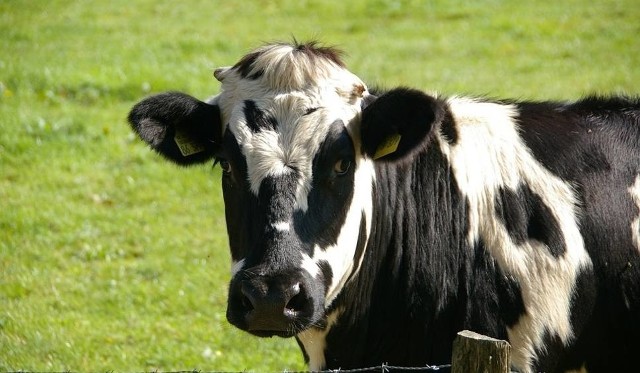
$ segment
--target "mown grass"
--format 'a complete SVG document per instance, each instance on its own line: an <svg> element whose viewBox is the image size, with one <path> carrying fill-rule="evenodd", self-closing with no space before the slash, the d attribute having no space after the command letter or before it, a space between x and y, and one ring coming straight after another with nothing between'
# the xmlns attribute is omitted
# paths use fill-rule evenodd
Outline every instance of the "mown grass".
<svg viewBox="0 0 640 373"><path fill-rule="evenodd" d="M258 340L230 327L224 317L229 264L218 171L207 166L179 170L148 151L130 132L124 118L135 100L154 92L177 88L203 98L217 92L218 85L210 74L214 67L233 64L240 56L263 41L317 38L344 48L350 69L371 83L385 86L406 85L440 92L541 99L575 98L590 92L640 92L640 6L635 0L510 2L494 0L469 1L419 1L355 0L342 2L298 0L228 2L164 1L23 1L0 1L0 267L0 370L91 371L137 371L185 369L275 371L305 368L294 340Z"/></svg>

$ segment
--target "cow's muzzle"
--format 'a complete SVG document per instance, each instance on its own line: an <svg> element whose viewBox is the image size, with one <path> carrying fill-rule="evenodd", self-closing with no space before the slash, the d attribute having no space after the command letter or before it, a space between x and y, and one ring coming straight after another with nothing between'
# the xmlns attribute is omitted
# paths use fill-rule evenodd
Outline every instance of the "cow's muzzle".
<svg viewBox="0 0 640 373"><path fill-rule="evenodd" d="M304 275L297 273L289 273L272 276L259 274L255 269L247 269L237 275L232 282L230 287L227 316L230 323L257 336L264 337L278 336L285 337L294 336L311 325L315 317L318 300L314 299L313 285Z"/></svg>

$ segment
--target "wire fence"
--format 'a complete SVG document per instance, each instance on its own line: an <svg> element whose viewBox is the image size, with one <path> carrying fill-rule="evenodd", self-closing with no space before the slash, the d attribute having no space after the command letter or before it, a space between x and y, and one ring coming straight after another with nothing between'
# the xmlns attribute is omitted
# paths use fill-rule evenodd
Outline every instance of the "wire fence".
<svg viewBox="0 0 640 373"><path fill-rule="evenodd" d="M373 372L380 372L384 373L391 372L437 372L442 373L451 371L451 364L441 365L429 365L414 367L410 367L396 366L385 364L380 364L382 365L364 368L350 369L342 369L326 370L315 373L350 373ZM310 373L308 372L287 372L290 373Z"/></svg>
<svg viewBox="0 0 640 373"><path fill-rule="evenodd" d="M453 343L452 364L415 366L410 367L390 365L386 363L379 365L362 368L350 369L331 369L313 372L314 373L353 373L376 372L386 373L397 372L436 372L440 373L449 372L474 372L478 371L490 373L513 373L510 369L510 355L511 347L507 341L494 339L468 330L464 330L458 333ZM210 371L193 369L195 370L169 371L161 371L157 370L144 372L139 371L125 372L123 373L247 373L252 371ZM55 372L16 370L5 373L115 373L115 371L87 372L61 371ZM313 373L308 371L285 371L279 373Z"/></svg>
<svg viewBox="0 0 640 373"><path fill-rule="evenodd" d="M286 370L281 372L265 372L268 373L355 373L378 372L384 373L401 372L434 372L443 373L451 371L451 364L439 365L430 365L411 367L397 366L385 364L363 368L349 369L335 369L309 372L311 371L290 371ZM159 371L138 372L121 372L124 373L249 373L253 371L215 371L193 370L169 371ZM84 372L68 371L62 371L54 372L18 370L16 371L9 371L4 373L116 373L116 371Z"/></svg>

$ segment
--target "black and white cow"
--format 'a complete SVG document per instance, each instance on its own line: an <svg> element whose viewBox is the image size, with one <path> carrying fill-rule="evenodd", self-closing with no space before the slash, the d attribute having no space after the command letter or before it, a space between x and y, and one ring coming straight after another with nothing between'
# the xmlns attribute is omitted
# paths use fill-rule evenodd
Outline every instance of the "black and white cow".
<svg viewBox="0 0 640 373"><path fill-rule="evenodd" d="M364 367L383 363L411 366L448 363L454 334L464 328L509 341L513 345L512 367L522 372L545 371L613 372L637 370L640 351L640 99L591 97L574 103L500 101L461 97L442 97L403 87L373 94L359 78L347 70L335 49L313 44L270 44L256 49L231 67L216 69L214 76L222 83L221 93L205 102L175 91L150 97L137 104L128 116L132 127L151 147L175 163L186 165L213 160L221 165L228 235L233 262L226 317L232 324L257 336L296 337L311 369Z"/></svg>

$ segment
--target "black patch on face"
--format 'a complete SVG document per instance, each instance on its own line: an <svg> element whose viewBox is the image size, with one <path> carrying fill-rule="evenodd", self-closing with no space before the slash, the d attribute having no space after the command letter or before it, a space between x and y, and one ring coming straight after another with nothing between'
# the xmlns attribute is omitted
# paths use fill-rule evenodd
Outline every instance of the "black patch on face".
<svg viewBox="0 0 640 373"><path fill-rule="evenodd" d="M244 109L243 111L246 119L246 123L253 133L256 133L262 130L275 130L277 125L277 121L272 117L266 116L263 111L258 108L254 101L250 100L246 100L244 103Z"/></svg>
<svg viewBox="0 0 640 373"><path fill-rule="evenodd" d="M294 56L297 54L302 54L311 60L318 59L322 59L327 60L341 67L345 67L345 66L341 59L342 52L335 48L321 46L317 41L312 41L305 43L299 43L294 40L293 51ZM255 69L255 64L258 59L265 51L259 50L246 55L232 67L237 70L242 78L254 80L264 76L264 69ZM274 44L274 47L285 47L290 44L280 43L282 44Z"/></svg>
<svg viewBox="0 0 640 373"><path fill-rule="evenodd" d="M445 111L443 119L440 126L442 134L444 138L450 145L454 145L458 142L459 136L457 130L457 126L455 121L448 107Z"/></svg>
<svg viewBox="0 0 640 373"><path fill-rule="evenodd" d="M232 258L237 261L247 257L253 245L254 237L260 237L264 228L264 216L256 213L259 209L259 201L249 190L247 179L247 168L246 161L234 136L231 131L225 131L223 151L218 157L227 160L231 167L231 171L222 175L222 187L225 204L225 217Z"/></svg>
<svg viewBox="0 0 640 373"><path fill-rule="evenodd" d="M528 239L533 239L545 244L551 255L557 258L563 255L566 251L566 247L559 224L547 205L543 202L541 198L536 194L526 185L522 184L518 189L514 191L507 188L500 188L495 204L496 215L501 219L515 244L522 244Z"/></svg>
<svg viewBox="0 0 640 373"><path fill-rule="evenodd" d="M312 59L316 58L328 60L341 67L345 67L344 63L342 62L341 57L342 52L336 48L320 46L317 41L310 41L312 42L302 43L303 44L296 43L294 51L296 53L302 53Z"/></svg>
<svg viewBox="0 0 640 373"><path fill-rule="evenodd" d="M298 211L294 213L294 221L295 229L302 242L313 244L318 244L321 248L336 244L338 236L343 225L352 200L354 191L355 151L352 141L341 120L332 124L327 136L313 160L313 174L312 187L307 198L308 208L307 212ZM350 167L345 174L339 175L335 172L335 166L340 160L350 163Z"/></svg>
<svg viewBox="0 0 640 373"><path fill-rule="evenodd" d="M295 200L297 174L293 172L290 172L282 175L265 177L262 181L260 186L258 198L260 202L261 210L269 223L287 222L290 220Z"/></svg>
<svg viewBox="0 0 640 373"><path fill-rule="evenodd" d="M240 61L232 67L237 70L242 78L247 78L253 80L260 78L264 74L264 70L260 70L252 72L254 64L258 58L261 54L261 52L252 52L243 57Z"/></svg>

